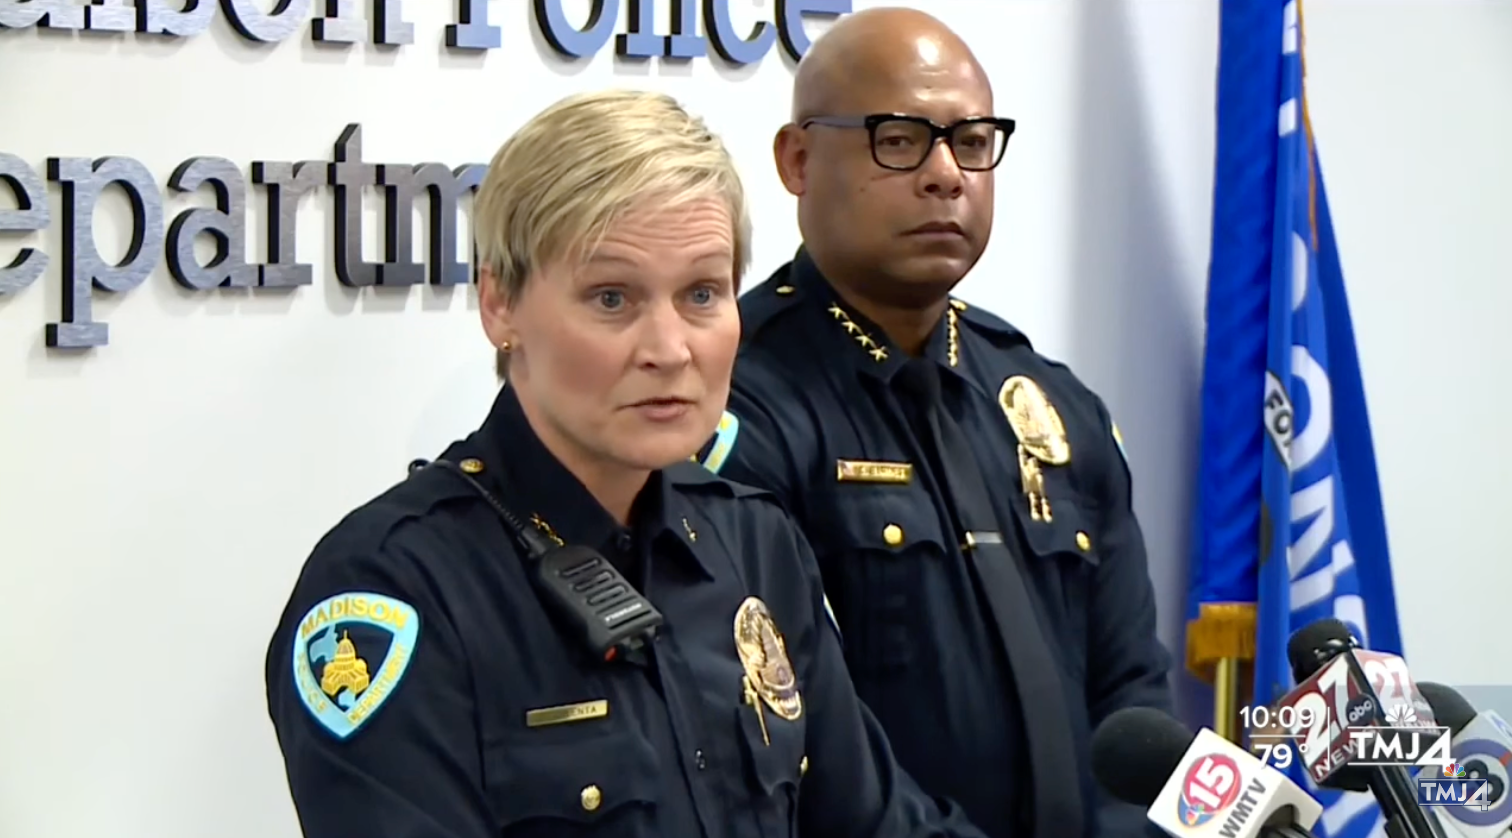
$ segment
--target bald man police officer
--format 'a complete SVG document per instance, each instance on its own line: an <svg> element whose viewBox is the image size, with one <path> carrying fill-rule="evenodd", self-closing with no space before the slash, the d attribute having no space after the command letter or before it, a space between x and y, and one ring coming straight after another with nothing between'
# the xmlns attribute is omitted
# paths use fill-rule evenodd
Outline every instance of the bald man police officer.
<svg viewBox="0 0 1512 838"><path fill-rule="evenodd" d="M1100 795L1086 765L1090 732L1108 713L1133 704L1168 708L1168 656L1155 637L1155 611L1142 536L1131 506L1131 480L1108 409L1065 366L1037 354L1024 334L999 318L949 297L988 244L993 214L993 177L1015 123L994 115L991 85L969 49L937 20L913 10L878 9L843 18L815 44L797 71L793 120L776 135L775 156L784 185L797 197L804 245L792 262L742 298L743 337L728 414L701 460L724 477L773 490L799 519L815 548L857 689L888 732L901 763L929 793L953 798L994 838L1142 835L1148 830L1141 812Z"/></svg>

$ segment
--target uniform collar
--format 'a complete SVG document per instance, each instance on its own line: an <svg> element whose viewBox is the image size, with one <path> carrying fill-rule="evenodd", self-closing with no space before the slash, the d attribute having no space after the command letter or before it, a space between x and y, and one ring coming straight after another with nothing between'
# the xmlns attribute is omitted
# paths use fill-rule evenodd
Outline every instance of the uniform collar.
<svg viewBox="0 0 1512 838"><path fill-rule="evenodd" d="M861 313L843 302L829 281L822 275L805 248L800 247L793 260L789 274L791 283L812 307L822 307L827 325L819 327L821 338L834 346L835 357L851 364L860 371L890 385L894 375L909 361L909 356L895 345L880 328ZM966 305L951 297L949 306L926 343L922 355L938 363L942 370L982 392L987 392L971 373L971 365L965 351L964 328L960 315Z"/></svg>
<svg viewBox="0 0 1512 838"><path fill-rule="evenodd" d="M710 561L691 545L697 539L688 517L691 504L676 489L677 482L660 471L654 472L632 506L630 527L621 526L577 478L541 442L524 413L514 390L506 384L500 391L487 419L472 439L486 482L500 494L505 506L559 542L587 546L606 552L630 535L637 545L652 545L654 556L670 555L687 562L689 568L710 579Z"/></svg>

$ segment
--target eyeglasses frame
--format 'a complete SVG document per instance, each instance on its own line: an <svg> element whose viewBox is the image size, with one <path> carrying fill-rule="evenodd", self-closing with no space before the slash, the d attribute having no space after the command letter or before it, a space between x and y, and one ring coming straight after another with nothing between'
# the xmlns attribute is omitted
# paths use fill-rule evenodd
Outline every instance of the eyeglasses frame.
<svg viewBox="0 0 1512 838"><path fill-rule="evenodd" d="M814 125L837 128L863 128L867 130L872 159L880 167L893 171L915 171L924 165L942 140L949 145L959 167L964 171L981 172L994 170L1006 155L1007 146L1016 128L1016 120L1004 117L973 117L959 120L949 125L941 125L926 117L897 113L877 113L861 116L822 115L806 118L799 123L798 127L805 130ZM905 167L883 163L878 157L876 131L882 124L894 121L904 121L926 127L930 133L929 147L916 165ZM962 166L953 144L955 133L960 127L972 124L985 124L993 126L1004 132L1004 142L996 157L990 165L983 167Z"/></svg>

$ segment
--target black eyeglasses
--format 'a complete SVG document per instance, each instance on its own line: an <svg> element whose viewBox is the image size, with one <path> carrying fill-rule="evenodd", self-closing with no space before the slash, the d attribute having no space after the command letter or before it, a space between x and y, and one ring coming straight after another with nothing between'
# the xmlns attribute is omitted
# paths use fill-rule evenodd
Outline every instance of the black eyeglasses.
<svg viewBox="0 0 1512 838"><path fill-rule="evenodd" d="M865 116L819 116L804 120L799 127L806 129L812 125L842 128L865 128L869 134L873 160L881 167L897 171L910 171L921 167L941 139L949 145L959 167L967 171L987 171L995 168L1003 158L1008 140L1017 124L1009 118L980 117L961 120L945 127L923 117L894 114L874 114Z"/></svg>

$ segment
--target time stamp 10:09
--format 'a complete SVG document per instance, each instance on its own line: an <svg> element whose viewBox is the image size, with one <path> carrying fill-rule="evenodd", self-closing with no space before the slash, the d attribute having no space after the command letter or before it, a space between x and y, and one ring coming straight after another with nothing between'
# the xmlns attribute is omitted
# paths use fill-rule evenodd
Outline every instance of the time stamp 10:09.
<svg viewBox="0 0 1512 838"><path fill-rule="evenodd" d="M1266 706L1247 706L1240 709L1241 725L1249 732L1250 748L1263 763L1282 771L1290 767L1295 756L1306 754L1305 732L1311 729L1318 720L1314 709L1305 707L1284 706L1277 708Z"/></svg>

